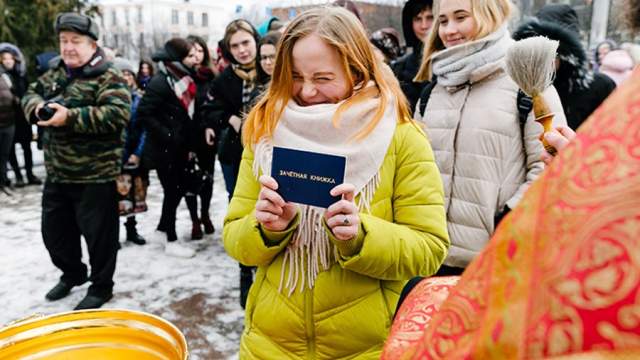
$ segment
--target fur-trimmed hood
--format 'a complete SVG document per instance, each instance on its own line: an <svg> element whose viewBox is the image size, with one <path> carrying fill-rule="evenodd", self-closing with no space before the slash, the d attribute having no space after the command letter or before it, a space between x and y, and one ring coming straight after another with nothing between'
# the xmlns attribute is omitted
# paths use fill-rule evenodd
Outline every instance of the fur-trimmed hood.
<svg viewBox="0 0 640 360"><path fill-rule="evenodd" d="M559 91L564 88L571 92L574 88L587 89L593 80L593 74L589 69L589 64L586 52L577 34L564 26L535 18L519 25L512 35L515 40L519 40L536 36L544 36L550 39L559 41L558 54L560 65L557 70L554 85Z"/></svg>
<svg viewBox="0 0 640 360"><path fill-rule="evenodd" d="M13 44L4 42L0 44L0 52L4 52L6 51L11 53L14 57L16 61L15 70L19 75L24 77L26 74L26 70L27 68L25 59L23 54L19 48Z"/></svg>

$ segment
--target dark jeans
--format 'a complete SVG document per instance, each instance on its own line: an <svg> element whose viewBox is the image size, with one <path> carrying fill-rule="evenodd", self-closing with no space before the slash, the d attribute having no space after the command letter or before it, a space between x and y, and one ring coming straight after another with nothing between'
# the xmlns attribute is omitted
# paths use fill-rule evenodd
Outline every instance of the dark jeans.
<svg viewBox="0 0 640 360"><path fill-rule="evenodd" d="M55 266L62 270L61 280L66 283L75 285L84 283L87 278L87 266L81 261L82 256L80 238L84 236L88 249L91 268L89 294L103 297L112 293L119 239L119 224L116 186L114 181L98 184L68 184L54 183L47 181L44 186L42 202L42 233L45 245Z"/></svg>
<svg viewBox="0 0 640 360"><path fill-rule="evenodd" d="M167 241L177 241L176 227L175 225L177 208L181 200L186 195L186 190L182 183L182 177L184 174L184 166L173 166L169 167L158 167L156 170L164 193L161 216L158 228L167 233Z"/></svg>
<svg viewBox="0 0 640 360"><path fill-rule="evenodd" d="M212 199L214 182L213 181L215 166L216 146L206 146L208 147L197 152L200 167L211 177L206 181L205 181L199 194L201 201L201 214L209 216L209 211L211 200Z"/></svg>
<svg viewBox="0 0 640 360"><path fill-rule="evenodd" d="M240 160L236 163L220 163L222 170L229 201L231 200L235 187L239 173L240 164ZM240 300L242 308L245 308L248 292L253 282L253 271L256 267L247 266L239 264L241 272L240 282L241 298Z"/></svg>
<svg viewBox="0 0 640 360"><path fill-rule="evenodd" d="M23 152L25 167L26 175L29 180L33 177L33 165L31 145L31 141L27 141L25 142L20 142ZM16 147L15 144L12 148L9 160L12 168L15 174L16 180L22 179L22 175L20 169L16 154Z"/></svg>
<svg viewBox="0 0 640 360"><path fill-rule="evenodd" d="M225 182L225 186L228 193L229 200L232 198L235 187L239 173L240 165L240 160L236 163L222 163L221 161L221 166Z"/></svg>
<svg viewBox="0 0 640 360"><path fill-rule="evenodd" d="M8 181L7 174L7 163L10 158L11 149L13 146L13 141L15 129L14 125L9 126L0 128L0 188L6 185Z"/></svg>

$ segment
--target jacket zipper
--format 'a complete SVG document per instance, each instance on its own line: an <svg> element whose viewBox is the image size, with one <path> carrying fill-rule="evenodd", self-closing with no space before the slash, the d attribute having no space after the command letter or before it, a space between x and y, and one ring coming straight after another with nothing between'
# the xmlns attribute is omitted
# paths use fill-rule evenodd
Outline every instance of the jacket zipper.
<svg viewBox="0 0 640 360"><path fill-rule="evenodd" d="M315 334L313 316L313 288L309 289L305 289L305 322L307 341L307 359L315 359Z"/></svg>

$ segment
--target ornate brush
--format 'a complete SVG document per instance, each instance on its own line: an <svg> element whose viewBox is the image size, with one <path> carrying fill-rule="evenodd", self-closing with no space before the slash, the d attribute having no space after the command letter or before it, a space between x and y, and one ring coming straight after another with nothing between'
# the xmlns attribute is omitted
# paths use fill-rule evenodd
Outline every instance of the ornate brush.
<svg viewBox="0 0 640 360"><path fill-rule="evenodd" d="M557 41L550 40L544 37L539 36L521 40L512 45L506 55L506 69L508 74L521 89L522 91L533 99L533 108L536 121L542 124L544 131L540 138L546 151L551 155L555 155L557 151L544 140L544 133L553 130L552 122L554 115L550 110L542 94L552 83L555 72L555 61L558 45Z"/></svg>

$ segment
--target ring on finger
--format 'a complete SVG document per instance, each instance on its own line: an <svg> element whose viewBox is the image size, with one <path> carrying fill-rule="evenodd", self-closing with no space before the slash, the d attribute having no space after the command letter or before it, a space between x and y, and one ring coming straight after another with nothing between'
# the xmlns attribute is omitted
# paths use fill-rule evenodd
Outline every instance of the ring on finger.
<svg viewBox="0 0 640 360"><path fill-rule="evenodd" d="M344 215L344 217L343 224L345 225L349 225L350 223L350 222L347 215Z"/></svg>

